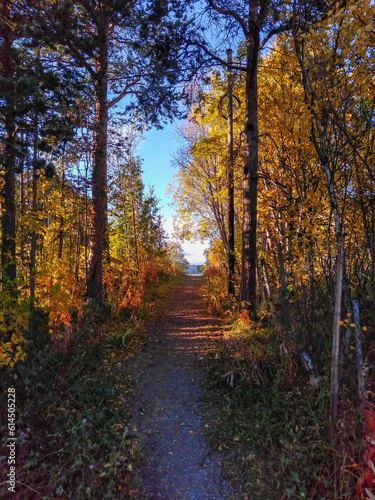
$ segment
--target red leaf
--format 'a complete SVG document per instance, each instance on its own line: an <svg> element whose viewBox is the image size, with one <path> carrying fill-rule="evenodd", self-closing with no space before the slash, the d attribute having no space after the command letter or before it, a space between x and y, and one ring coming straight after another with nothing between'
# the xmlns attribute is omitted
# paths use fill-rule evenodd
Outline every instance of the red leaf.
<svg viewBox="0 0 375 500"><path fill-rule="evenodd" d="M363 491L363 487L364 479L362 475L358 480L356 484L356 491L358 495L362 495L361 494Z"/></svg>

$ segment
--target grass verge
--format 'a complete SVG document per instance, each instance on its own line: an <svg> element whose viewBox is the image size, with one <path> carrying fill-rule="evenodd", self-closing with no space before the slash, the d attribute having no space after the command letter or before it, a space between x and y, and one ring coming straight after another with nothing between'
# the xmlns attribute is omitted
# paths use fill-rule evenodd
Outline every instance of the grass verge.
<svg viewBox="0 0 375 500"><path fill-rule="evenodd" d="M158 307L179 279L161 279L157 286L149 286L143 306L132 312L131 316L114 318L108 313L93 315L82 322L78 334L71 341L65 355L52 350L50 345L28 346L28 355L25 360L2 372L2 391L4 404L2 408L0 425L2 438L0 460L0 470L3 481L0 487L0 498L35 499L80 499L91 500L131 498L137 489L133 472L133 464L136 457L136 445L128 426L130 417L127 412L127 398L132 389L132 381L124 368L124 361L143 345L145 340L144 325L157 313ZM16 404L15 421L15 436L9 435L6 401L9 388L14 388ZM6 445L9 437L15 438L15 493L9 489L10 453Z"/></svg>
<svg viewBox="0 0 375 500"><path fill-rule="evenodd" d="M283 336L277 324L245 323L239 319L231 325L228 335L218 342L209 359L211 395L217 424L211 436L213 445L223 452L226 471L233 482L239 499L286 500L339 500L357 498L355 488L358 477L358 463L363 455L361 414L351 403L342 406L339 423L333 430L329 418L329 377L324 375L317 386L312 386L306 373L294 355L283 345ZM345 393L340 398L345 401Z"/></svg>

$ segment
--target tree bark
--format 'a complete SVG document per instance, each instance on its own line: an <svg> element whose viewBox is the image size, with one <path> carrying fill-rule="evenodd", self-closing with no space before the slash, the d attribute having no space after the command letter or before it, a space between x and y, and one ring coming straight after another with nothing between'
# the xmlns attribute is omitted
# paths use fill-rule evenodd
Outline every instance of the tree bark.
<svg viewBox="0 0 375 500"><path fill-rule="evenodd" d="M15 242L16 230L15 203L15 170L16 154L15 133L16 129L15 108L15 100L13 84L11 83L14 78L15 60L15 51L13 45L14 37L11 28L7 25L6 20L8 14L8 2L4 2L2 6L0 15L5 19L2 23L2 31L3 41L1 50L2 54L0 60L1 74L8 86L8 92L5 98L6 106L4 125L5 131L5 142L3 166L4 171L3 178L3 187L2 191L3 207L1 219L2 229L1 256L1 264L3 276L7 282L6 287L14 294L14 281L16 278L16 246Z"/></svg>
<svg viewBox="0 0 375 500"><path fill-rule="evenodd" d="M257 211L258 169L258 129L257 106L257 78L259 43L259 29L254 28L247 38L247 64L248 70L246 74L246 105L245 128L244 132L245 140L245 163L243 177L243 214L242 237L242 271L241 276L240 299L241 308L248 311L250 318L256 320L256 264L257 256L256 245Z"/></svg>
<svg viewBox="0 0 375 500"><path fill-rule="evenodd" d="M357 369L358 390L358 394L361 408L366 405L365 378L364 371L363 348L362 335L360 324L359 304L357 300L353 300L353 314L355 327L356 347Z"/></svg>
<svg viewBox="0 0 375 500"><path fill-rule="evenodd" d="M280 273L280 279L282 296L283 308L283 319L284 329L289 339L291 339L292 333L292 328L290 310L290 306L287 294L288 290L287 289L287 285L285 268L284 261L282 244L279 241L277 244L277 249L279 265Z"/></svg>
<svg viewBox="0 0 375 500"><path fill-rule="evenodd" d="M270 300L273 301L273 295L271 286L268 272L265 260L263 257L260 260L262 266L264 277L264 281L267 294Z"/></svg>
<svg viewBox="0 0 375 500"><path fill-rule="evenodd" d="M134 254L136 266L136 267L139 272L139 267L138 246L138 242L137 227L136 222L135 203L133 198L131 202L132 214L133 231L134 247Z"/></svg>
<svg viewBox="0 0 375 500"><path fill-rule="evenodd" d="M234 288L235 260L235 256L234 252L235 248L234 219L234 169L233 146L233 76L231 70L229 70L228 77L228 116L227 120L228 136L228 294L234 296L235 291ZM232 50L228 48L227 53L228 66L232 64Z"/></svg>
<svg viewBox="0 0 375 500"><path fill-rule="evenodd" d="M108 108L107 94L108 80L107 68L108 64L108 23L104 12L98 27L98 31L100 43L98 58L95 62L95 93L96 103L95 108L93 165L92 178L92 200L91 227L86 288L86 297L89 303L94 306L100 305L102 301L103 283L103 249L104 245L107 195L106 189L107 183L107 142Z"/></svg>
<svg viewBox="0 0 375 500"><path fill-rule="evenodd" d="M34 339L36 334L35 329L35 280L36 258L36 231L34 229L31 235L30 258L30 306L29 329L29 335L31 339ZM39 131L39 116L37 110L37 101L35 105L34 126L33 151L32 187L32 209L33 215L36 221L37 205L37 167L38 153ZM37 74L39 68L38 59L37 61Z"/></svg>
<svg viewBox="0 0 375 500"><path fill-rule="evenodd" d="M12 106L11 99L7 99L7 109L5 121L5 156L3 182L4 180L2 198L3 196L2 227L2 240L1 263L3 273L3 277L10 281L9 285L12 287L11 282L16 279L16 251L15 238L16 234L15 199L15 126L14 107Z"/></svg>
<svg viewBox="0 0 375 500"><path fill-rule="evenodd" d="M331 363L331 391L330 408L331 418L334 423L337 419L338 402L340 355L340 324L341 316L342 296L344 265L344 238L340 236L337 242L338 247L337 264L336 290L335 301L334 323L333 330L332 358Z"/></svg>

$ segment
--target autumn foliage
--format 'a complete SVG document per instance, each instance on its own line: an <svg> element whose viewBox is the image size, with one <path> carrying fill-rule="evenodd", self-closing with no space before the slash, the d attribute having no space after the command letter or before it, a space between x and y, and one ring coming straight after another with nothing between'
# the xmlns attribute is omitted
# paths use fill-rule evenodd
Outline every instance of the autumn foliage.
<svg viewBox="0 0 375 500"><path fill-rule="evenodd" d="M249 118L248 74L242 72L247 46L255 47L253 33L247 30L247 45L239 44L233 58L233 157L229 163L227 121L228 73L212 68L203 83L189 86L189 117L177 130L184 144L174 161L178 169L170 189L177 212L176 223L180 238L210 242L204 274L207 306L227 319L231 333L214 358L215 374L228 389L226 419L232 443L263 443L261 417L270 444L257 457L243 446L243 468L260 475L268 466L264 458L274 445L283 459L272 471L276 484L286 484L280 498L375 498L374 338L375 334L375 106L374 102L375 14L373 1L332 2L315 17L321 2L280 3L251 1L253 16L261 3L270 7L270 17L280 28L252 67L252 122ZM35 357L42 348L66 355L88 317L106 311L112 318L137 322L152 301L149 293L153 287L180 274L187 265L179 247L167 242L154 190L146 190L142 178L142 161L136 150L147 124L158 123L158 104L162 115L170 117L175 110L174 89L168 85L178 80L175 65L164 53L138 43L164 30L144 28L165 15L157 1L158 14L143 19L131 45L121 31L136 27L116 11L118 2L91 2L101 8L99 15L89 2L66 2L67 12L58 10L47 34L30 30L34 2L3 1L0 7L0 103L2 114L0 129L1 276L0 297L0 369L10 377L31 351ZM230 254L228 223L228 164L234 164L234 293L228 293L228 258ZM101 343L127 342L132 328L95 335L88 338L94 354ZM112 92L112 107L128 92L140 99L127 105L124 115L109 112L107 94ZM250 244L242 221L249 217L249 185L256 185L251 226L257 242ZM251 275L256 277L256 296L251 304L241 299L247 291L249 260L241 260L245 252L251 253ZM328 429L350 429L350 436L331 446ZM240 421L244 437L238 438L236 419L244 407L255 429ZM67 13L86 37L70 33L61 21ZM83 415L75 416L73 403L70 429L83 434ZM126 50L115 51L121 37L138 53L128 60ZM250 137L256 145L251 178L247 166ZM306 21L296 18L296 5L312 9ZM306 449L316 454L316 465L310 476ZM162 97L155 90L161 78L166 89ZM217 17L234 11L216 8ZM147 60L163 71L150 72ZM58 389L64 392L63 366ZM162 25L168 38L173 24ZM66 412L65 407L51 407L50 411ZM358 433L360 417L363 421L363 434Z"/></svg>

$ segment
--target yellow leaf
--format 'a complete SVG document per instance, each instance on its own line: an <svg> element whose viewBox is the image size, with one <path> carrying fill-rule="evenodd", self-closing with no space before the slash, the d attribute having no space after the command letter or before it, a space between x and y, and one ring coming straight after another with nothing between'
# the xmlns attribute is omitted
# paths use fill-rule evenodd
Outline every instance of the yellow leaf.
<svg viewBox="0 0 375 500"><path fill-rule="evenodd" d="M339 325L341 326L345 324L344 323L343 321L339 321Z"/></svg>
<svg viewBox="0 0 375 500"><path fill-rule="evenodd" d="M129 471L133 471L133 467L132 464L129 464L127 468L128 468Z"/></svg>
<svg viewBox="0 0 375 500"><path fill-rule="evenodd" d="M356 324L352 323L349 325L354 328L356 326L354 325Z"/></svg>
<svg viewBox="0 0 375 500"><path fill-rule="evenodd" d="M99 477L103 477L106 476L106 472L102 472Z"/></svg>
<svg viewBox="0 0 375 500"><path fill-rule="evenodd" d="M103 466L106 468L111 467L111 463L107 463Z"/></svg>
<svg viewBox="0 0 375 500"><path fill-rule="evenodd" d="M189 434L193 434L195 432L193 430L189 430Z"/></svg>
<svg viewBox="0 0 375 500"><path fill-rule="evenodd" d="M363 326L362 329L363 331L367 331L367 327L365 326Z"/></svg>

